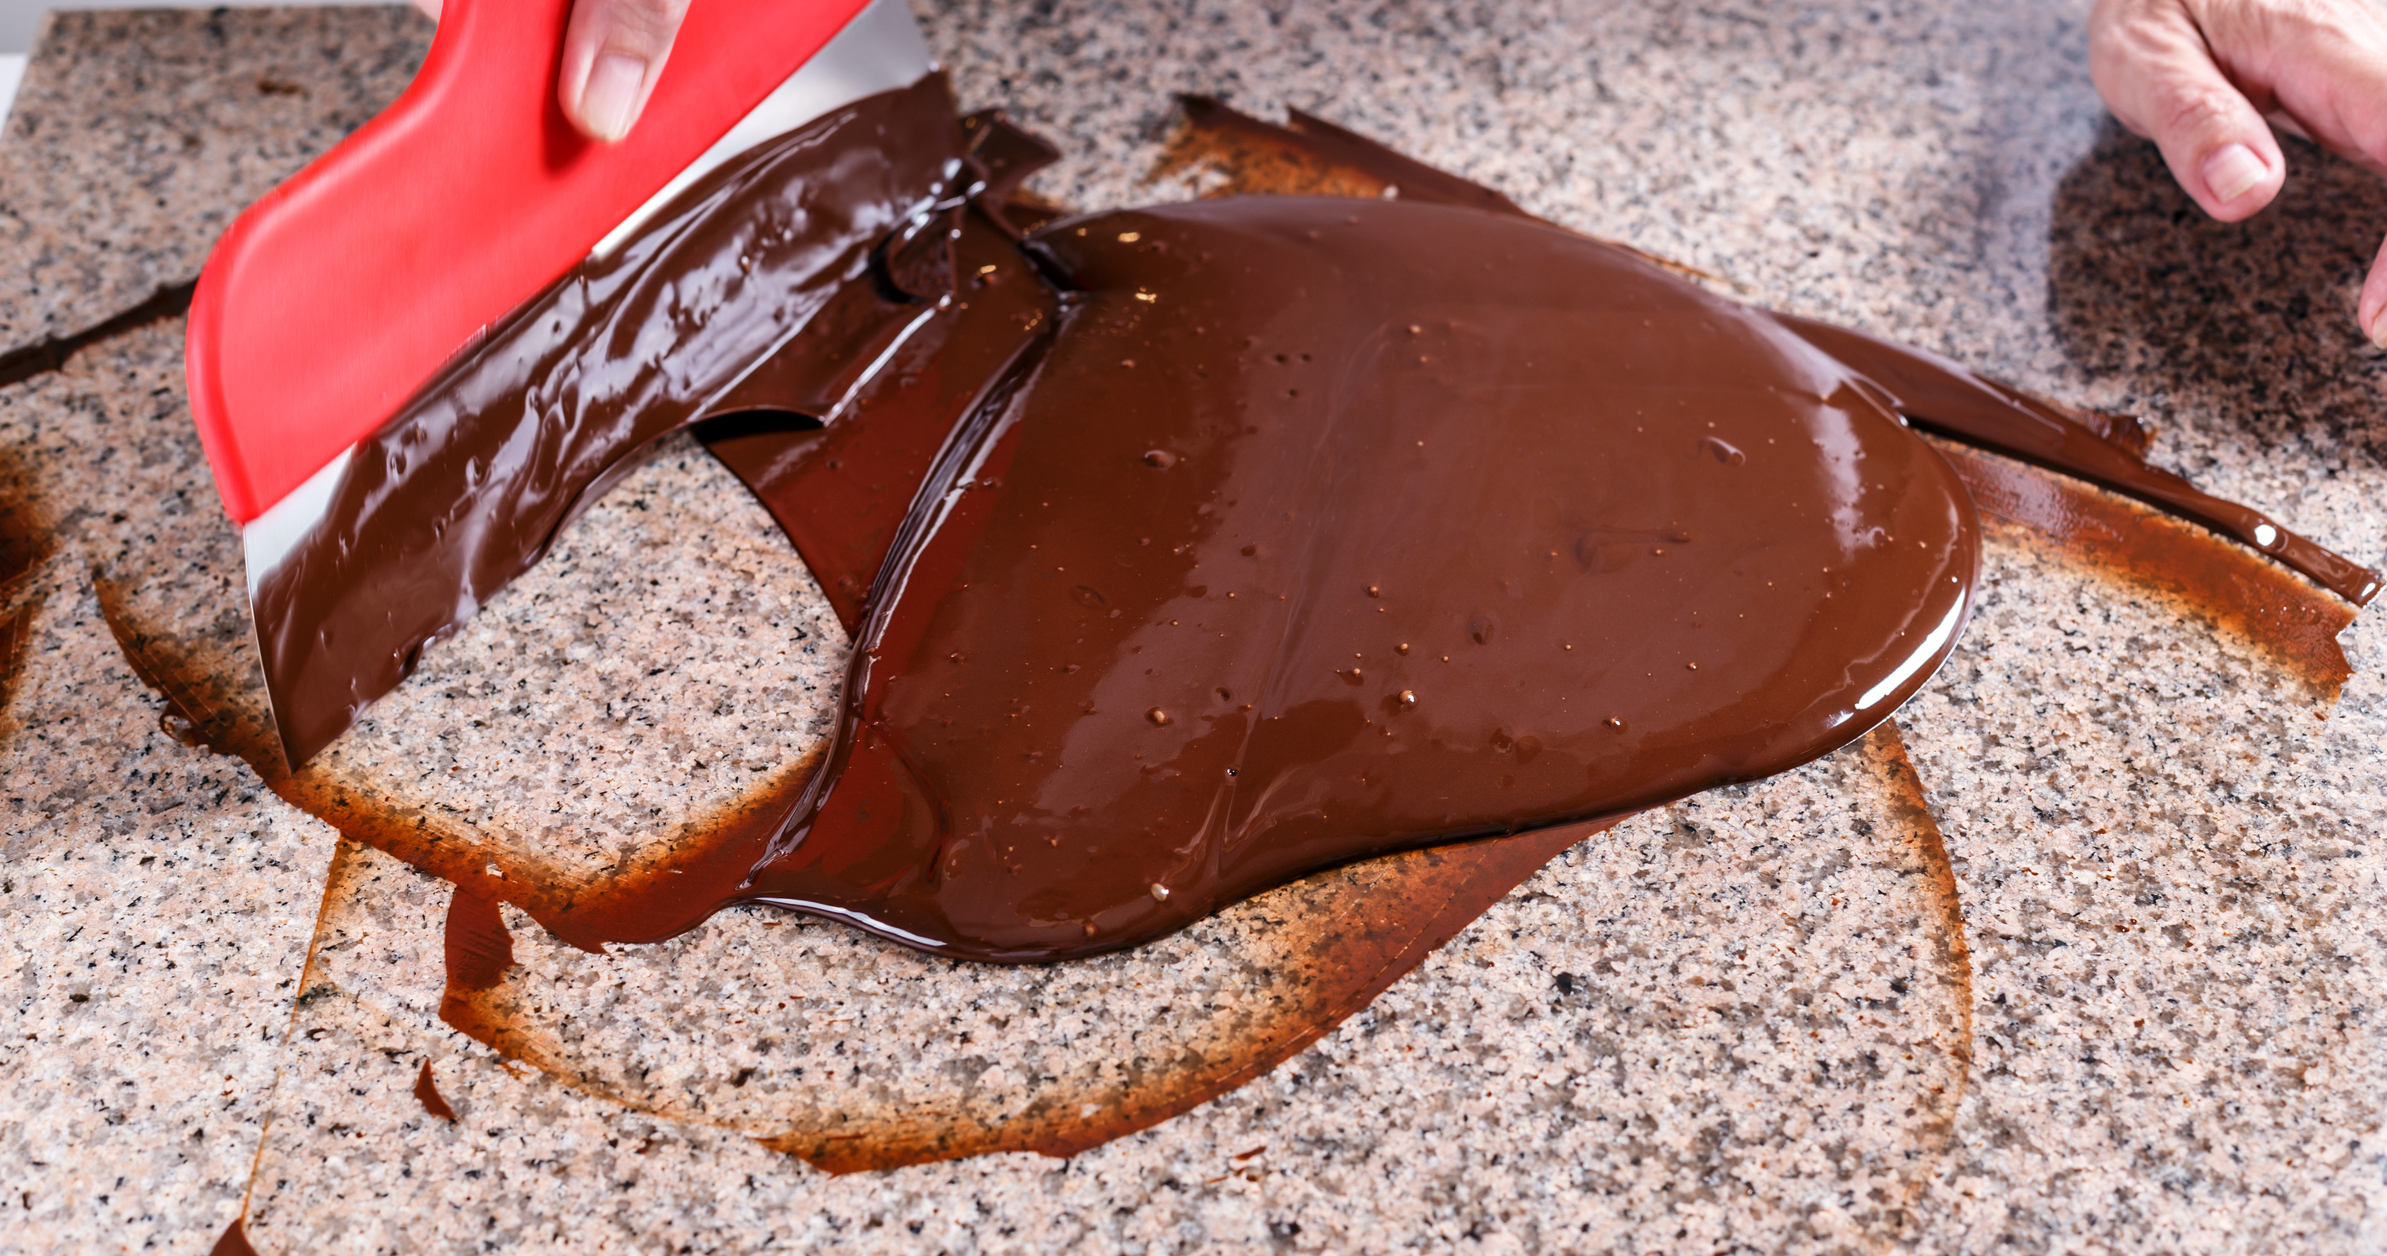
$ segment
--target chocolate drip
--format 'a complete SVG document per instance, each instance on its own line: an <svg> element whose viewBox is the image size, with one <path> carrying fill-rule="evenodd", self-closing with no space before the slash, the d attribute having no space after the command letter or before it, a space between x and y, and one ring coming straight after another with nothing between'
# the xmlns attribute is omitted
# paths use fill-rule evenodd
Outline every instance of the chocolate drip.
<svg viewBox="0 0 2387 1256"><path fill-rule="evenodd" d="M1614 817L1719 784L1776 773L1857 738L1921 685L1953 646L1969 605L1979 542L1972 501L1945 460L1901 418L2117 483L2214 527L2276 526L2144 467L2134 426L2090 425L1934 358L1718 298L1630 252L1538 222L1497 196L1306 117L1276 137L1396 199L1242 198L1049 222L1015 187L1051 150L989 117L954 120L937 83L857 104L725 167L610 262L587 266L508 321L358 452L321 528L263 582L257 605L286 748L303 758L515 573L654 436L711 415L705 439L773 510L858 636L838 733L806 792L750 816L679 876L532 912L576 945L665 937L730 902L760 899L849 921L918 947L989 961L1047 960L1134 944L1271 885L1354 858ZM464 964L450 993L497 990L503 975ZM2269 551L2326 572L2318 554L2283 543Z"/></svg>

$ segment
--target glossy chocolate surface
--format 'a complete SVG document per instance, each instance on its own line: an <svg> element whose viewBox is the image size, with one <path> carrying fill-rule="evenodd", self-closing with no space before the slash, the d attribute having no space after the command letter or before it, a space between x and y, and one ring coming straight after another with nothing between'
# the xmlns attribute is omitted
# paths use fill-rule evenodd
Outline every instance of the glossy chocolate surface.
<svg viewBox="0 0 2387 1256"><path fill-rule="evenodd" d="M754 892L981 958L1043 958L1133 943L1308 870L1372 854L1621 813L1798 764L1860 735L1926 679L1956 638L1978 556L1970 501L1943 461L1833 362L1759 313L1709 296L1620 251L1517 216L1408 202L1251 197L1062 221L1027 242L1077 291L1032 373L992 392L923 503L858 642L845 725L810 815L757 877Z"/></svg>
<svg viewBox="0 0 2387 1256"><path fill-rule="evenodd" d="M1634 254L1531 219L1503 199L1315 122L1302 138L1398 198L1247 197L1046 222L1010 192L1049 150L990 119L955 120L936 82L861 103L725 167L612 262L566 279L463 358L360 454L323 528L268 583L257 604L286 747L301 759L543 549L563 522L659 434L716 415L706 441L771 507L858 635L837 737L813 782L684 870L633 892L525 908L576 944L666 937L730 902L764 900L840 919L940 954L999 961L1048 960L1135 944L1302 873L1369 856L1613 816L1796 765L1855 739L1922 685L1958 639L1978 564L1978 526L1963 482L1905 419L2096 480L2249 539L2361 601L2377 578L2141 463L2134 431L2103 429L1922 354L1723 300Z"/></svg>

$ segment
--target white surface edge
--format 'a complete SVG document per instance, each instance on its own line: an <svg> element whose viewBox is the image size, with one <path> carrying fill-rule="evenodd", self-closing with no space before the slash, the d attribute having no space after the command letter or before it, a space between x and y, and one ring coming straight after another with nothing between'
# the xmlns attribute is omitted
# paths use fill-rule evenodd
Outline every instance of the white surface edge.
<svg viewBox="0 0 2387 1256"><path fill-rule="evenodd" d="M13 100L21 84L29 59L28 55L23 53L0 53L0 127L4 127L13 106Z"/></svg>
<svg viewBox="0 0 2387 1256"><path fill-rule="evenodd" d="M248 589L252 602L263 580L321 521L356 447L352 445L273 505L241 528Z"/></svg>

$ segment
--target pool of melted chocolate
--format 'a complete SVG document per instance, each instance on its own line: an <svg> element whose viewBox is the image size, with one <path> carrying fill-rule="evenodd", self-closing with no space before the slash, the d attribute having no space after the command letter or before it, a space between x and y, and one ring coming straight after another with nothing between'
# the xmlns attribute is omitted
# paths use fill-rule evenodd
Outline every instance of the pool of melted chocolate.
<svg viewBox="0 0 2387 1256"><path fill-rule="evenodd" d="M1620 814L1800 764L1859 735L1922 683L1955 641L1978 560L1972 503L1943 460L1827 357L1765 317L1687 286L1637 259L1541 223L1444 205L1276 197L1206 202L1059 221L1024 243L1072 291L1042 351L979 401L921 497L863 624L832 759L747 892L984 959L1048 958L1140 941L1314 868L1393 850Z"/></svg>
<svg viewBox="0 0 2387 1256"><path fill-rule="evenodd" d="M668 937L732 902L760 900L828 916L937 953L993 961L1053 960L1135 944L1303 873L1370 856L1607 818L1797 765L1856 739L1926 682L1960 635L1979 561L1974 497L1914 424L2099 483L2250 543L2359 604L2377 591L2376 575L2146 464L2135 429L2064 411L1912 350L1725 300L1637 255L1527 217L1504 199L1305 118L1314 154L1394 198L1242 197L1066 218L1017 203L1016 184L1051 151L989 115L957 120L937 79L853 105L718 170L614 257L568 275L462 356L352 459L323 525L257 586L256 613L286 754L302 762L517 573L657 436L708 418L707 444L769 504L858 636L835 740L809 784L674 873L619 892L516 902L578 944Z"/></svg>

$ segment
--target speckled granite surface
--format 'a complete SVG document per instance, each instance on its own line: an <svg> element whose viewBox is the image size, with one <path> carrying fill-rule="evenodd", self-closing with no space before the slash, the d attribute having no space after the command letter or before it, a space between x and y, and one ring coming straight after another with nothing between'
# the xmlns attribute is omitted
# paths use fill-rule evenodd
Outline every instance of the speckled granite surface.
<svg viewBox="0 0 2387 1256"><path fill-rule="evenodd" d="M1260 987L1203 965L1250 925L1231 916L1127 958L1049 971L957 970L825 926L736 911L673 943L596 959L520 930L523 988L578 1051L567 1082L499 1059L437 1020L442 885L334 833L265 790L242 764L176 742L100 616L171 636L231 675L248 665L233 540L199 471L180 395L178 323L87 350L60 373L0 391L0 480L49 541L8 602L32 607L24 669L0 715L8 782L0 847L0 1148L25 1168L0 1206L0 1249L204 1251L244 1199L262 1251L664 1250L2375 1251L2387 1248L2387 638L2366 618L2345 636L2357 674L2333 707L2188 609L2008 535L1989 548L1983 606L1949 667L1899 715L1911 776L1880 737L1782 779L1698 798L1579 845L1315 1048L1218 1102L1064 1162L1017 1154L832 1178L752 1140L777 1120L836 1103L1004 1104L1164 1026L1172 990L1219 1004ZM2068 400L2140 412L2160 426L2156 458L2371 563L2387 548L2380 363L2348 317L2361 266L2387 222L2387 187L2299 146L2283 204L2240 228L2198 222L2151 150L2102 119L2070 5L1287 5L988 0L921 11L965 104L1004 104L1073 150L1041 189L1088 208L1180 192L1146 184L1178 89L1313 110L1503 189L1540 214L1715 272L1745 298L1905 338ZM843 639L765 519L698 450L677 446L586 515L553 561L444 647L343 754L342 778L507 838L491 852L602 863L741 789L739 759L655 780L725 738L757 763L808 737ZM398 88L427 31L401 12L93 15L54 25L0 148L5 342L86 325L189 273L228 214ZM411 1091L425 1060L461 1119L431 1118Z"/></svg>
<svg viewBox="0 0 2387 1256"><path fill-rule="evenodd" d="M140 301L159 286L193 278L215 239L242 208L368 118L404 86L429 43L431 24L402 7L360 10L69 12L51 14L0 139L0 343L10 347L80 330Z"/></svg>

